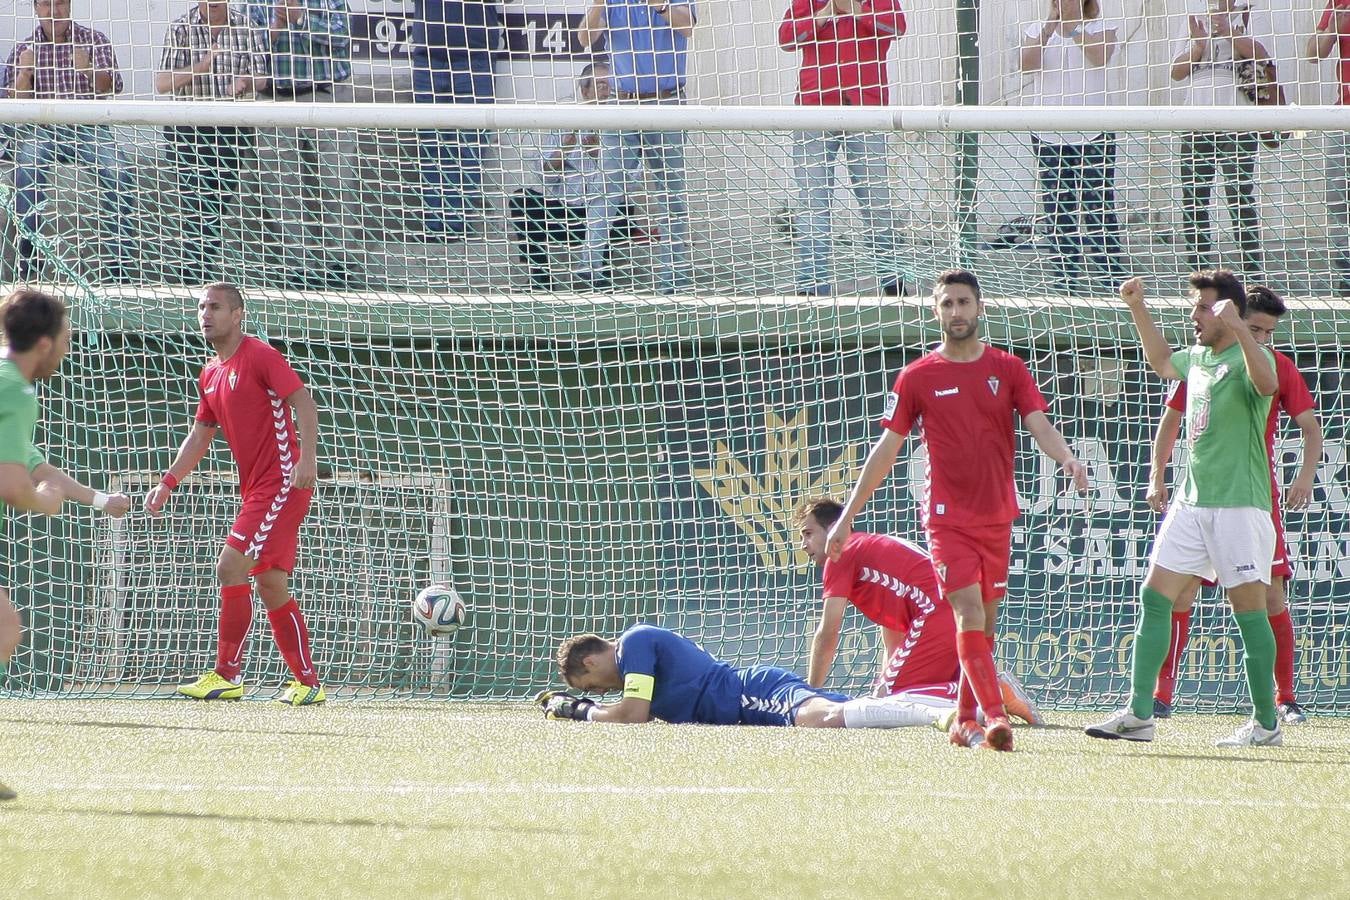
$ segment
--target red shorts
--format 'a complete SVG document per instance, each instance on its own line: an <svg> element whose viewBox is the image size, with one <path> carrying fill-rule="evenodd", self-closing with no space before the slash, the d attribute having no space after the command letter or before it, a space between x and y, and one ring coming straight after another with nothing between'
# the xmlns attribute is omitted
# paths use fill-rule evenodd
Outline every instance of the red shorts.
<svg viewBox="0 0 1350 900"><path fill-rule="evenodd" d="M928 528L929 548L942 597L947 597L950 592L977 584L981 586L983 603L1001 599L1006 593L1012 528L1010 524L968 527L941 526Z"/></svg>
<svg viewBox="0 0 1350 900"><path fill-rule="evenodd" d="M1272 497L1272 509L1271 514L1275 532L1275 552L1271 569L1271 576L1279 576L1289 580L1294 574L1285 539L1285 532L1280 504L1280 498L1278 494Z"/></svg>
<svg viewBox="0 0 1350 900"><path fill-rule="evenodd" d="M289 573L294 570L298 547L299 529L310 505L313 489L293 489L286 485L255 490L244 497L241 509L229 532L226 544L257 562L249 572L253 575L272 569L278 569Z"/></svg>
<svg viewBox="0 0 1350 900"><path fill-rule="evenodd" d="M878 679L875 695L884 696L903 691L911 691L936 684L956 681L960 676L960 665L957 652L955 618L951 606L944 602L937 605L931 614L915 619L904 639L895 649Z"/></svg>

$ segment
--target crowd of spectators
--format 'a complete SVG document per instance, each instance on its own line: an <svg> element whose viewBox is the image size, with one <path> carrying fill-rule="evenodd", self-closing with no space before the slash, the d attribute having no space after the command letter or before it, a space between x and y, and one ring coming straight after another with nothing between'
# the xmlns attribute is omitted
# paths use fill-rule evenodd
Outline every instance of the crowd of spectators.
<svg viewBox="0 0 1350 900"><path fill-rule="evenodd" d="M650 288L668 295L686 290L692 278L684 132L613 131L563 132L546 141L538 165L540 187L518 192L508 203L510 221L534 288L603 291L612 286L611 244L639 235L656 243ZM164 158L179 195L184 280L217 278L231 205L239 200L245 165L254 165L291 266L324 285L345 285L351 272L348 197L358 174L354 150L337 130L184 125L164 128ZM198 0L168 26L153 86L158 94L197 100L269 99L280 102L351 101L351 18L347 0ZM903 293L904 224L894 195L889 135L812 131L794 134L791 151L795 285L799 294L821 296L838 290L832 265L839 168L861 214L862 244L884 294ZM1032 135L1050 280L1061 292L1117 281L1126 271L1116 193L1117 135L1087 130ZM42 261L41 222L54 164L80 164L95 170L99 188L99 277L112 282L136 278L134 172L110 128L93 125L22 125L7 130L15 177L16 257L20 279L38 278ZM591 58L576 88L582 103L684 104L697 11L694 0L591 0L576 26L575 41ZM888 56L908 26L899 0L788 0L776 37L781 50L799 56L796 103L803 106L888 105ZM1179 144L1180 240L1190 269L1219 266L1211 209L1215 185L1221 183L1244 275L1260 277L1264 262L1257 199L1257 161L1262 148L1279 146L1279 133L1189 133ZM1048 0L1044 18L1024 26L1017 64L1028 85L1021 103L1092 107L1107 103L1107 66L1121 53L1121 28L1102 15L1101 0ZM494 65L503 42L499 6L485 0L415 0L410 42L413 98L418 103L494 103ZM1249 33L1250 0L1208 0L1206 11L1188 16L1187 37L1172 61L1169 76L1189 105L1284 104L1279 72L1269 48ZM125 86L109 37L72 19L71 0L32 0L37 24L12 50L0 75L0 91L10 98L114 98ZM449 243L465 239L482 207L483 162L491 137L480 130L427 129L417 134L422 240ZM1350 144L1344 132L1332 135L1326 173L1331 245L1342 292L1350 289ZM1337 59L1342 104L1350 103L1350 0L1329 0L1303 50L1309 60ZM555 276L551 247L581 245L565 284ZM643 183L646 229L634 225L634 184Z"/></svg>

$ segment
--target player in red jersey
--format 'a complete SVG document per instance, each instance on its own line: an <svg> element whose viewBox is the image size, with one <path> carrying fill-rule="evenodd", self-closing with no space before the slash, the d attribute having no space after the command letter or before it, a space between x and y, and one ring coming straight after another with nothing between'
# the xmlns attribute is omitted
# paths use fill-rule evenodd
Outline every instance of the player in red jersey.
<svg viewBox="0 0 1350 900"><path fill-rule="evenodd" d="M179 693L199 700L240 699L245 691L241 678L242 655L253 617L251 576L264 603L276 643L295 678L277 699L293 707L321 703L326 699L313 664L305 619L289 590L289 578L296 560L299 528L309 507L317 472L316 449L319 415L311 395L283 357L265 341L243 334L244 299L238 288L223 282L205 287L197 308L203 335L217 353L199 376L199 402L194 425L159 484L147 493L145 508L158 516L175 487L203 459L218 429L222 429L239 471L242 504L217 561L221 600L216 667L192 683L179 686Z"/></svg>
<svg viewBox="0 0 1350 900"><path fill-rule="evenodd" d="M905 695L911 699L932 698L944 707L956 700L960 673L954 614L949 603L941 596L930 557L923 549L903 539L888 535L857 532L851 534L838 561L827 559L825 552L827 533L843 511L843 504L825 496L804 500L797 513L801 549L822 569L823 597L821 616L811 644L807 682L814 687L823 687L835 656L846 607L852 603L863 615L879 627L885 654L873 696ZM1007 711L1032 725L1044 725L1044 718L1018 681L1008 673L999 673L1001 693Z"/></svg>
<svg viewBox="0 0 1350 900"><path fill-rule="evenodd" d="M1267 594L1267 612L1276 640L1275 676L1279 717L1283 724L1294 725L1306 722L1306 712L1298 702L1295 690L1295 643L1292 621L1287 605L1286 580L1294 574L1285 541L1280 502L1280 486L1275 464L1274 444L1281 409L1299 427L1303 443L1301 465L1287 495L1287 507L1296 511L1307 507L1311 497L1315 473L1321 460L1324 437L1312 394L1292 358L1274 350L1278 387L1267 421L1265 437L1267 453L1271 460L1272 520L1275 527L1275 552ZM1166 469L1172 454L1186 407L1185 381L1176 383L1168 397L1154 440L1148 501L1155 512L1165 513L1168 501ZM1197 577L1173 604L1171 642L1154 694L1154 716L1169 718L1180 664L1187 643L1192 608L1202 582ZM1268 346L1287 308L1281 296L1263 286L1249 288L1244 320L1258 343Z"/></svg>
<svg viewBox="0 0 1350 900"><path fill-rule="evenodd" d="M1043 451L1059 463L1081 492L1087 490L1087 473L1044 412L1049 408L1020 358L985 344L979 337L983 304L976 275L964 270L949 270L939 275L934 288L935 316L944 336L938 348L905 367L898 375L881 420L883 433L872 449L842 514L827 535L828 558L838 561L851 533L853 520L889 472L908 433L918 421L928 454L928 473L922 515L941 592L956 613L961 670L958 715L950 733L953 744L1012 750L1012 733L1000 695L993 653L998 601L1005 594L1012 523L1019 513L1013 476L1015 412ZM975 718L977 704L986 713L988 728L981 732Z"/></svg>

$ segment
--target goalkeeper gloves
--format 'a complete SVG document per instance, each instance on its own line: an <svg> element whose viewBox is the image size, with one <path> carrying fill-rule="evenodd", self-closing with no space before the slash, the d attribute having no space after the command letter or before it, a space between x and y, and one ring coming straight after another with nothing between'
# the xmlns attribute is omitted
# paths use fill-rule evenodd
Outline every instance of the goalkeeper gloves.
<svg viewBox="0 0 1350 900"><path fill-rule="evenodd" d="M535 700L542 707L547 719L568 719L586 722L589 710L597 705L596 701L561 691L545 690L536 696Z"/></svg>

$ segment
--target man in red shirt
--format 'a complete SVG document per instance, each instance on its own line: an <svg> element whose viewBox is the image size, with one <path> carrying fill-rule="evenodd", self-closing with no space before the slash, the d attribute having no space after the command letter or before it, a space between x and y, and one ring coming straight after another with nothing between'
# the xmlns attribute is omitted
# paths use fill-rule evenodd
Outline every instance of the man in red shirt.
<svg viewBox="0 0 1350 900"><path fill-rule="evenodd" d="M1329 244L1336 273L1336 287L1340 295L1350 295L1350 134L1344 131L1327 132L1326 186L1329 221ZM1337 56L1338 104L1350 108L1350 0L1328 0L1307 45L1306 54L1311 61L1318 62Z"/></svg>
<svg viewBox="0 0 1350 900"><path fill-rule="evenodd" d="M837 562L824 554L828 530L839 518L844 505L826 496L805 500L797 512L801 548L823 572L823 603L819 622L812 641L807 680L812 687L823 687L835 656L846 607L851 603L880 629L886 660L876 682L874 696L904 695L918 702L931 697L944 707L956 700L960 675L955 620L950 604L941 596L930 557L922 549L905 540L888 535L857 532L851 534ZM1045 724L1042 716L1021 685L1011 674L1000 673L1001 694L1007 711L1033 725Z"/></svg>
<svg viewBox="0 0 1350 900"><path fill-rule="evenodd" d="M993 653L998 603L1006 591L1012 524L1019 512L1013 474L1016 413L1044 453L1059 463L1079 491L1087 490L1087 473L1044 412L1049 408L1022 359L987 345L979 338L983 305L977 278L969 271L954 269L939 274L934 288L935 316L944 336L940 346L902 369L886 402L882 437L875 443L843 512L828 534L826 552L830 560L840 560L852 530L852 522L890 470L908 433L917 421L928 453L928 471L922 514L939 588L955 612L961 676L957 718L950 733L953 744L1012 750L1012 733L1000 695ZM982 731L975 721L976 704L985 711L988 727Z"/></svg>
<svg viewBox="0 0 1350 900"><path fill-rule="evenodd" d="M831 208L835 187L835 159L842 154L863 217L867 240L878 260L883 294L898 295L902 290L895 209L889 190L887 135L837 132L801 132L794 139L794 161L800 208L796 223L798 267L796 281L799 294L828 295L835 290L831 264ZM807 106L887 105L886 58L894 39L905 32L905 18L896 0L793 0L778 30L779 45L785 52L802 52L797 104Z"/></svg>
<svg viewBox="0 0 1350 900"><path fill-rule="evenodd" d="M199 376L199 402L194 425L159 484L149 492L144 503L149 514L158 515L181 479L187 477L205 455L218 429L222 429L239 471L242 505L217 560L221 600L216 667L193 682L179 687L179 693L199 700L238 700L245 694L241 678L242 656L253 614L249 577L253 578L269 619L276 643L295 678L277 699L293 707L321 703L326 699L312 660L307 626L288 584L296 559L299 528L309 507L316 478L317 408L307 389L283 357L265 341L243 334L244 298L236 286L218 282L204 289L197 309L203 335L217 353Z"/></svg>
<svg viewBox="0 0 1350 900"><path fill-rule="evenodd" d="M1270 408L1265 435L1267 454L1271 461L1272 519L1275 529L1275 552L1267 594L1267 611L1276 641L1275 675L1278 710L1282 724L1294 725L1306 722L1306 713L1297 701L1295 689L1294 630L1287 605L1286 580L1294 574L1285 542L1274 444L1281 409L1299 427L1303 442L1301 465L1287 495L1288 508L1295 510L1306 508L1311 498L1314 479L1322 455L1323 433L1311 392L1292 358L1273 350L1278 388ZM1166 468L1176 442L1186 407L1186 386L1183 380L1172 387L1154 440L1148 501L1154 512L1165 513L1168 501ZM1154 716L1169 718L1181 659L1188 640L1191 611L1202 582L1197 577L1173 604L1171 642L1154 694ZM1255 286L1248 290L1244 320L1259 344L1269 345L1280 318L1288 311L1282 298L1267 287Z"/></svg>

